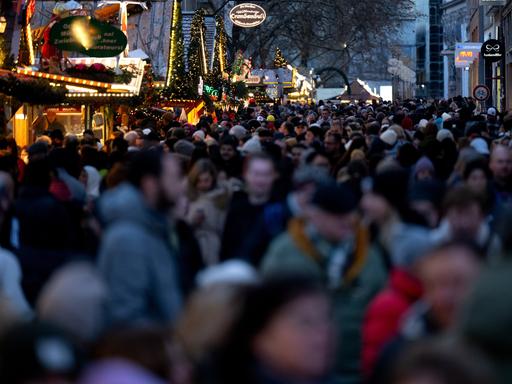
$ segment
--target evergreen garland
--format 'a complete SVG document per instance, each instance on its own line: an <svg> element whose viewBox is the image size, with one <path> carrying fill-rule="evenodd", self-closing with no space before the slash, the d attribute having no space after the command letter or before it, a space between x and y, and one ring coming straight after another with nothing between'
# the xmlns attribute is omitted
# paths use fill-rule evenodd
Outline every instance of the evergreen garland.
<svg viewBox="0 0 512 384"><path fill-rule="evenodd" d="M222 77L223 73L227 72L227 36L223 19L220 15L216 15L216 26L215 47L214 54L212 72L215 74L213 75Z"/></svg>
<svg viewBox="0 0 512 384"><path fill-rule="evenodd" d="M190 35L190 42L188 50L188 73L190 85L193 91L197 91L200 76L206 77L208 73L208 61L205 44L206 32L206 27L204 19L205 13L203 9L199 9L195 13L192 20Z"/></svg>
<svg viewBox="0 0 512 384"><path fill-rule="evenodd" d="M288 64L288 63L283 56L281 50L278 48L276 48L274 60L273 64L274 66L274 68L286 68Z"/></svg>
<svg viewBox="0 0 512 384"><path fill-rule="evenodd" d="M168 72L166 82L166 96L170 98L186 98L191 96L190 88L185 70L183 33L181 3L182 0L174 0L173 3L172 20L170 36L170 42L168 68Z"/></svg>

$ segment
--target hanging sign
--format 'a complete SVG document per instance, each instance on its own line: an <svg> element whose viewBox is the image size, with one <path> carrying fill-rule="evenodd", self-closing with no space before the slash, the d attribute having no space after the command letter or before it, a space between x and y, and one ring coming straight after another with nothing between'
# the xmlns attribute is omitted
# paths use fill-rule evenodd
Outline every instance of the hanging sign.
<svg viewBox="0 0 512 384"><path fill-rule="evenodd" d="M485 61L494 62L500 61L504 57L505 49L503 43L498 40L494 39L490 39L483 43L481 50L481 54Z"/></svg>
<svg viewBox="0 0 512 384"><path fill-rule="evenodd" d="M483 102L489 99L490 95L490 90L487 86L483 85L478 85L474 88L473 93L473 95L478 101Z"/></svg>
<svg viewBox="0 0 512 384"><path fill-rule="evenodd" d="M50 43L61 50L77 52L84 54L91 57L113 57L118 55L123 52L127 45L127 37L121 30L107 23L102 22L90 17L80 16L73 16L64 19L54 25L50 32Z"/></svg>
<svg viewBox="0 0 512 384"><path fill-rule="evenodd" d="M230 20L237 26L245 28L250 28L255 27L263 23L267 17L266 12L261 6L255 4L249 3L243 3L233 7L229 14Z"/></svg>

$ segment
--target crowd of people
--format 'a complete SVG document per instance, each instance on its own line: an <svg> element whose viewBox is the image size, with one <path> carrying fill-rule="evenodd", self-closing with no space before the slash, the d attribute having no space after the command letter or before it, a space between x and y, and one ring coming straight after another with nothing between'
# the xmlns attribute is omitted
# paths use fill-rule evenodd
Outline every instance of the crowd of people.
<svg viewBox="0 0 512 384"><path fill-rule="evenodd" d="M512 382L512 361L508 328L512 313L509 297L512 291L512 140L512 114L499 113L492 107L482 111L471 98L385 103L255 105L202 118L195 126L179 120L179 113L167 112L157 118L138 112L129 127L117 127L103 145L89 130L79 138L53 126L23 153L12 138L0 138L0 382L12 384L328 384L499 384Z"/></svg>

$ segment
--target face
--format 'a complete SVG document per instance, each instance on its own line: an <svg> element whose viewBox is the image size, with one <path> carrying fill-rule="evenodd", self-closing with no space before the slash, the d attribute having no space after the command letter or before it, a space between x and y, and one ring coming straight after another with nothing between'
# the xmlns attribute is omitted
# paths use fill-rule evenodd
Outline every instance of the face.
<svg viewBox="0 0 512 384"><path fill-rule="evenodd" d="M235 156L235 148L232 147L234 146L228 145L221 145L220 150L220 154L221 158L225 161L228 161L234 158Z"/></svg>
<svg viewBox="0 0 512 384"><path fill-rule="evenodd" d="M286 135L288 134L288 131L286 127L286 123L282 123L278 131L283 134Z"/></svg>
<svg viewBox="0 0 512 384"><path fill-rule="evenodd" d="M253 159L249 164L244 174L244 178L249 195L260 197L270 196L276 175L272 161L264 159Z"/></svg>
<svg viewBox="0 0 512 384"><path fill-rule="evenodd" d="M446 218L450 226L453 236L457 238L471 239L477 236L485 217L480 207L476 202L464 208L456 207L450 208L446 214Z"/></svg>
<svg viewBox="0 0 512 384"><path fill-rule="evenodd" d="M503 146L497 146L493 151L490 161L489 166L493 174L495 179L498 181L504 182L508 180L512 174L512 157L510 149Z"/></svg>
<svg viewBox="0 0 512 384"><path fill-rule="evenodd" d="M324 143L325 151L330 154L331 154L339 150L339 143L337 143L335 139L330 135L329 135L325 138Z"/></svg>
<svg viewBox="0 0 512 384"><path fill-rule="evenodd" d="M301 160L304 149L302 148L292 148L291 152L292 156L292 160L294 165L296 166L300 165Z"/></svg>
<svg viewBox="0 0 512 384"><path fill-rule="evenodd" d="M177 161L171 157L167 156L162 161L162 174L160 178L160 194L158 204L160 209L166 209L174 206L181 196L185 195L186 187L186 179L183 174Z"/></svg>
<svg viewBox="0 0 512 384"><path fill-rule="evenodd" d="M311 164L314 166L322 168L330 168L330 166L329 159L326 157L322 155L316 155L313 160Z"/></svg>
<svg viewBox="0 0 512 384"><path fill-rule="evenodd" d="M438 324L445 329L453 325L464 301L467 297L471 289L479 274L480 268L471 251L462 247L451 247L428 256L420 263L419 270L419 274L424 286L424 300L431 306L431 313Z"/></svg>
<svg viewBox="0 0 512 384"><path fill-rule="evenodd" d="M315 136L314 135L311 131L307 131L306 135L305 136L305 140L307 144L311 144L315 140Z"/></svg>
<svg viewBox="0 0 512 384"><path fill-rule="evenodd" d="M466 183L471 190L478 193L485 193L487 189L487 178L484 171L481 169L474 169L469 175L467 181L466 179Z"/></svg>
<svg viewBox="0 0 512 384"><path fill-rule="evenodd" d="M213 176L209 172L205 172L205 173L200 174L197 181L196 188L199 192L207 192L211 190L213 186L214 180Z"/></svg>
<svg viewBox="0 0 512 384"><path fill-rule="evenodd" d="M333 214L312 206L311 208L307 209L306 214L310 222L316 229L321 236L328 241L335 244L345 241L354 235L354 229L356 225L356 216L354 213L342 214Z"/></svg>
<svg viewBox="0 0 512 384"><path fill-rule="evenodd" d="M326 120L330 117L330 113L329 110L324 109L321 113L322 119Z"/></svg>
<svg viewBox="0 0 512 384"><path fill-rule="evenodd" d="M327 373L332 361L334 332L330 316L330 306L326 296L312 293L298 298L292 301L276 314L270 322L255 339L253 343L253 351L256 356L263 364L282 376L293 377L305 381L321 377Z"/></svg>
<svg viewBox="0 0 512 384"><path fill-rule="evenodd" d="M391 215L393 213L393 209L384 197L381 196L372 192L367 192L363 197L361 201L361 207L363 211L365 217L369 222L378 224L379 225L383 224Z"/></svg>
<svg viewBox="0 0 512 384"><path fill-rule="evenodd" d="M301 125L297 126L296 126L294 130L295 130L296 135L301 135L303 134L305 130L305 126Z"/></svg>

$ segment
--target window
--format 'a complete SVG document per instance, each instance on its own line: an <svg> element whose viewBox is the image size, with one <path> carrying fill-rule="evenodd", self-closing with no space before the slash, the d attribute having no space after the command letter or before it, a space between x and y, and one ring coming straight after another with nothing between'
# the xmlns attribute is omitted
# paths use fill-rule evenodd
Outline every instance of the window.
<svg viewBox="0 0 512 384"><path fill-rule="evenodd" d="M196 0L183 0L182 9L185 12L194 12L196 9L197 11L198 1Z"/></svg>

